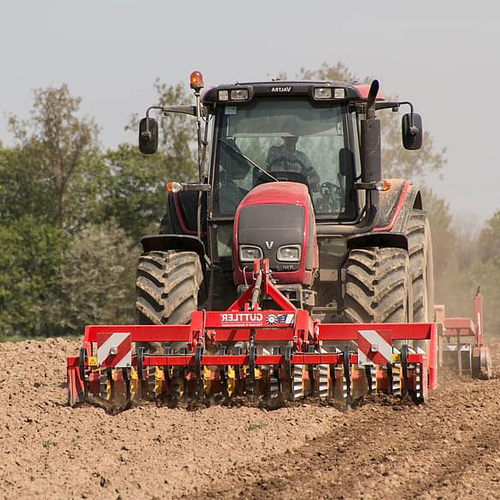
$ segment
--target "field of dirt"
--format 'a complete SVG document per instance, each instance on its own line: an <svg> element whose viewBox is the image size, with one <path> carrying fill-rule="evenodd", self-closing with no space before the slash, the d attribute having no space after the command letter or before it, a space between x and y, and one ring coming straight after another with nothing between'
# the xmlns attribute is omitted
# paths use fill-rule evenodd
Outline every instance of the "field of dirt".
<svg viewBox="0 0 500 500"><path fill-rule="evenodd" d="M395 404L381 396L348 413L329 407L307 404L270 411L253 408L212 407L194 411L161 407L148 403L113 416L100 408L88 406L71 409L66 405L65 360L68 355L76 355L78 342L51 338L44 342L0 343L0 498L102 498L106 499L217 498L430 498L500 498L500 378L487 381L460 380L442 385L425 405ZM495 368L500 369L500 341L491 342Z"/></svg>

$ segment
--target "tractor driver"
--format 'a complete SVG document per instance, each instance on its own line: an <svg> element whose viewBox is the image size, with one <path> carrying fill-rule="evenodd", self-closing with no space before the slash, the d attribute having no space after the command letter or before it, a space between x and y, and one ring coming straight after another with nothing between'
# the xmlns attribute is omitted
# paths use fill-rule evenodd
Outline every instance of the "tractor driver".
<svg viewBox="0 0 500 500"><path fill-rule="evenodd" d="M309 159L305 153L296 149L298 138L297 136L282 136L283 144L280 146L271 146L268 151L267 164L269 172L278 171L283 171L298 172L305 176L313 192L317 192L319 189L320 179L318 174L312 165Z"/></svg>

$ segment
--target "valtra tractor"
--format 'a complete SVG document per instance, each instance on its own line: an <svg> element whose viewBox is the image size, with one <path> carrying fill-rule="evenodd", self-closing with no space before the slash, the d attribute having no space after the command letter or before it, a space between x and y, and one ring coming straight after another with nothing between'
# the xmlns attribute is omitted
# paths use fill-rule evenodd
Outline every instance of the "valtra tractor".
<svg viewBox="0 0 500 500"><path fill-rule="evenodd" d="M190 82L196 105L171 107L151 106L140 123L139 143L142 154L153 154L158 148L158 122L150 115L153 111L193 115L198 137L199 178L197 183L168 183L167 211L158 235L144 236L137 274L136 325L88 326L79 356L68 359L69 400L72 405L92 397L130 401L143 397L172 401L242 397L256 400L267 398L297 399L307 396L342 399L349 404L356 398L372 391L408 395L420 403L437 384L438 346L436 325L433 321L433 285L431 235L420 192L411 181L383 178L381 162L381 129L377 111L410 107L402 119L402 143L407 150L419 150L423 140L422 120L409 102L384 100L376 80L369 86L338 82L282 81L221 85L205 90L201 73L193 71Z"/></svg>

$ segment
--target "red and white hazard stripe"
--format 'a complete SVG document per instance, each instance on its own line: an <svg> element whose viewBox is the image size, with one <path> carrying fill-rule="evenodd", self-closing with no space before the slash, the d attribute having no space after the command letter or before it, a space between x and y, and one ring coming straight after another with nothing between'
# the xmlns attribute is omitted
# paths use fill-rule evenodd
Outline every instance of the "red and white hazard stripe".
<svg viewBox="0 0 500 500"><path fill-rule="evenodd" d="M358 365L368 365L392 363L392 336L390 331L385 331L378 332L374 330L358 330Z"/></svg>
<svg viewBox="0 0 500 500"><path fill-rule="evenodd" d="M131 335L130 333L120 333L99 333L97 337L97 358L99 366L110 368L117 368L130 367L132 360Z"/></svg>

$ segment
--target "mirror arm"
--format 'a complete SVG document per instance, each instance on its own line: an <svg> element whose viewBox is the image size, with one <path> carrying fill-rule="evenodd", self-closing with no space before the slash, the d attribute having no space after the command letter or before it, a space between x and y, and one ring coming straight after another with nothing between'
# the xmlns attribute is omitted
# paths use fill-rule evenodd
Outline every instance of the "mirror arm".
<svg viewBox="0 0 500 500"><path fill-rule="evenodd" d="M162 109L162 107L158 106L151 106L147 108L146 113L146 130L142 132L141 136L147 139L147 141L151 140L152 136L149 126L149 119L150 111L153 109Z"/></svg>
<svg viewBox="0 0 500 500"><path fill-rule="evenodd" d="M418 133L418 129L414 124L414 108L411 102L407 101L403 101L398 104L403 105L408 105L410 108L410 129L409 131L412 136L416 136Z"/></svg>

